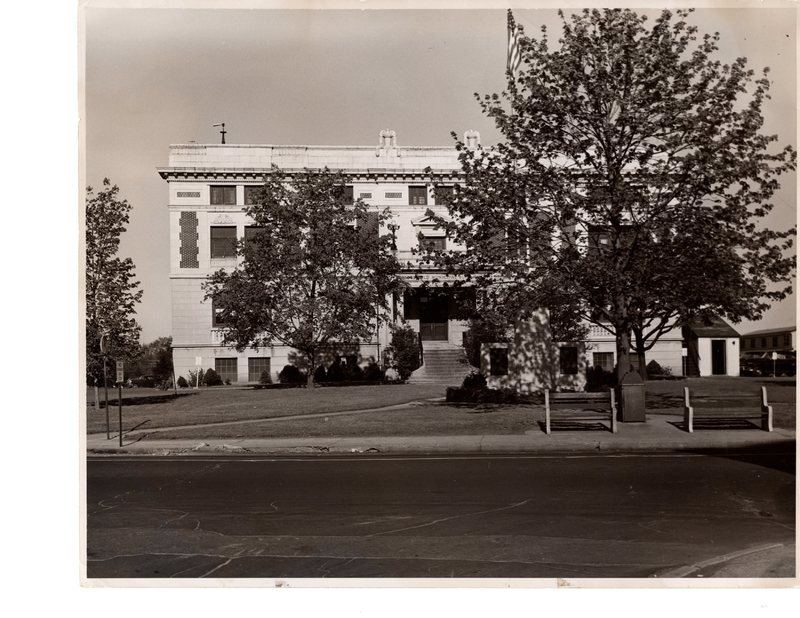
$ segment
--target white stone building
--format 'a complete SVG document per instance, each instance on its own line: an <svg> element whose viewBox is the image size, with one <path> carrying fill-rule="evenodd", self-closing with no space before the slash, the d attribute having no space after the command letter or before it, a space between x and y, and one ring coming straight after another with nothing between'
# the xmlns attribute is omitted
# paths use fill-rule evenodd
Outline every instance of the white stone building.
<svg viewBox="0 0 800 618"><path fill-rule="evenodd" d="M176 376L188 377L189 370L213 368L224 378L234 383L257 382L263 371L268 370L275 382L282 367L292 361L295 351L282 344L239 352L221 345L223 325L217 323L211 301L205 301L202 285L209 275L220 268L236 266L235 240L243 237L252 223L243 212L252 188L262 184L264 174L274 165L288 173L325 168L341 171L348 179L354 197L377 209L389 207L393 216L398 260L406 266L407 279L412 289L393 303L393 320L399 322L404 320L420 333L425 353L425 367L415 373L414 379L454 382L464 373L462 339L466 324L451 293L436 288L419 291L424 281L447 279L433 268L420 268L416 252L422 235L426 244L447 248L448 241L426 216L427 209L447 213L437 201L427 168L431 169L437 184L457 183L461 167L454 147L399 147L394 131L383 130L377 146L289 146L233 144L187 144L170 146L168 166L157 169L168 185L168 206L170 214L170 276L172 295L173 356ZM587 365L599 364L610 369L615 363L613 339L599 331L576 348L576 362L558 363L557 372L563 369L580 374ZM390 339L389 324L378 324L373 339L344 347L334 354L355 355L359 364L379 359ZM668 340L650 356L681 374L680 335L676 341ZM464 136L467 147L476 147L479 142L478 132L468 131ZM519 373L521 365L511 362L511 370Z"/></svg>

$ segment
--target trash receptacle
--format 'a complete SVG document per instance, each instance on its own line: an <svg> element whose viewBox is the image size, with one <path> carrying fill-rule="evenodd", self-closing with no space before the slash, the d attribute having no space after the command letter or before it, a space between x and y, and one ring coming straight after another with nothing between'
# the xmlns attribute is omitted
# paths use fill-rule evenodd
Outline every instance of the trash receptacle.
<svg viewBox="0 0 800 618"><path fill-rule="evenodd" d="M622 422L646 422L645 395L645 385L638 373L634 371L626 374L623 378L620 388L620 416L619 420Z"/></svg>

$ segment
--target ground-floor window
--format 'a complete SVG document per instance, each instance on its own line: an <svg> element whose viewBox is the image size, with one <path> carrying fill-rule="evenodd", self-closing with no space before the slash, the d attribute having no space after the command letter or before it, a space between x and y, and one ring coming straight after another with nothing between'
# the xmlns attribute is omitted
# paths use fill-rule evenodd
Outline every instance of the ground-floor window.
<svg viewBox="0 0 800 618"><path fill-rule="evenodd" d="M614 352L595 352L593 355L593 367L599 367L605 371L611 372L614 368Z"/></svg>
<svg viewBox="0 0 800 618"><path fill-rule="evenodd" d="M256 356L247 359L247 382L261 382L261 374L265 372L269 373L270 369L270 359L260 356Z"/></svg>
<svg viewBox="0 0 800 618"><path fill-rule="evenodd" d="M508 373L508 348L492 348L489 350L490 362L490 374L494 376L507 375Z"/></svg>
<svg viewBox="0 0 800 618"><path fill-rule="evenodd" d="M248 382L260 382L263 372L270 372L271 368L270 358L262 357L250 357L248 360Z"/></svg>
<svg viewBox="0 0 800 618"><path fill-rule="evenodd" d="M237 367L237 358L215 358L215 372L221 377L223 381L228 380L234 382L238 380Z"/></svg>
<svg viewBox="0 0 800 618"><path fill-rule="evenodd" d="M576 346L563 346L559 348L559 358L560 374L573 375L578 373L578 350Z"/></svg>

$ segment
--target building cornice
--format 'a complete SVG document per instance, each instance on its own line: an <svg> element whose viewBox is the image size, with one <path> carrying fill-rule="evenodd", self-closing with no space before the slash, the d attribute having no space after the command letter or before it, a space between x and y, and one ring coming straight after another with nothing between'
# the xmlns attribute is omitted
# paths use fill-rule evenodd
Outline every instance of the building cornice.
<svg viewBox="0 0 800 618"><path fill-rule="evenodd" d="M270 174L272 170L268 168L247 168L193 167L160 167L156 169L161 178L168 181L201 181L212 180L216 182L255 182L262 181L265 176ZM429 170L422 168L413 169L387 168L338 169L334 168L329 168L331 172L343 174L349 180L355 182L374 182L404 180L426 180L432 176L441 181L456 181L461 177L462 173L460 169L440 169ZM281 168L281 172L289 176L302 174L307 172L308 168Z"/></svg>

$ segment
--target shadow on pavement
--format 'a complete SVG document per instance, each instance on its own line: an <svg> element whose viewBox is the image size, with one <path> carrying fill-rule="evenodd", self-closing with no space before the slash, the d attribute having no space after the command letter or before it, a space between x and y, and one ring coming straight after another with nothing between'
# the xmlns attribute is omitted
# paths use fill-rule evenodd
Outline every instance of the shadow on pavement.
<svg viewBox="0 0 800 618"><path fill-rule="evenodd" d="M711 430L754 430L762 431L760 426L746 419L727 419L723 418L717 419L709 419L695 419L693 422L694 431ZM682 431L686 432L686 427L684 421L668 421L668 423Z"/></svg>
<svg viewBox="0 0 800 618"><path fill-rule="evenodd" d="M600 422L581 422L559 421L551 421L551 432L562 431L597 431L610 432L611 430L608 425ZM542 421L538 421L538 424L542 432L546 432L546 423Z"/></svg>
<svg viewBox="0 0 800 618"><path fill-rule="evenodd" d="M796 441L789 439L764 444L734 447L683 449L682 452L729 459L749 463L792 474L796 473Z"/></svg>

